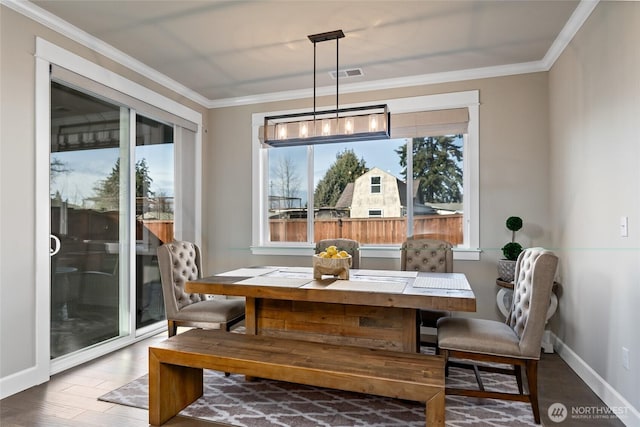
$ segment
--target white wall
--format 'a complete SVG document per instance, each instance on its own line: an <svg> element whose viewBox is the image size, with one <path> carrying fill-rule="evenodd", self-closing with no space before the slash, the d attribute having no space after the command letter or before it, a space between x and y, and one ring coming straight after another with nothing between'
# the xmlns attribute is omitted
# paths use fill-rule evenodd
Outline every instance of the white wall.
<svg viewBox="0 0 640 427"><path fill-rule="evenodd" d="M635 415L629 407L628 425L640 425L637 411L640 406L640 2L601 2L549 72L551 157L550 217L554 244L560 257L562 293L553 326L557 337L570 348L563 351L576 370L581 371L611 406L626 405L625 400L635 407ZM628 217L629 237L621 237L619 223L622 216ZM630 370L623 368L622 346L630 351Z"/></svg>

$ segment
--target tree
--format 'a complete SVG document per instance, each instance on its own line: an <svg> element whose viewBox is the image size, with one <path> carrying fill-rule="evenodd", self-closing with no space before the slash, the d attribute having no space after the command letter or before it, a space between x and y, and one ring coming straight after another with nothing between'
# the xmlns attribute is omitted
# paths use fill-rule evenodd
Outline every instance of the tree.
<svg viewBox="0 0 640 427"><path fill-rule="evenodd" d="M274 177L271 190L272 196L281 197L282 203L278 203L278 207L293 208L295 199L299 197L300 191L301 180L293 161L290 157L285 157L280 159L279 162L275 165L271 175Z"/></svg>
<svg viewBox="0 0 640 427"><path fill-rule="evenodd" d="M413 179L420 179L421 200L438 203L457 203L462 202L462 185L463 173L460 165L462 160L462 149L459 136L436 136L436 137L413 138ZM403 145L395 151L400 157L400 164L403 168L402 175L405 180L407 179L407 146Z"/></svg>
<svg viewBox="0 0 640 427"><path fill-rule="evenodd" d="M119 210L119 193L120 163L120 159L118 158L110 174L104 180L100 180L94 188L95 194L94 199L96 208L106 210ZM149 168L145 159L142 159L135 164L136 174L136 197L152 197L156 194L150 188L153 180L149 175ZM139 215L141 212L137 212Z"/></svg>
<svg viewBox="0 0 640 427"><path fill-rule="evenodd" d="M334 207L348 183L354 182L360 176L368 171L365 160L363 159L358 159L354 151L346 149L336 155L336 160L328 169L324 176L317 184L314 195L314 207Z"/></svg>
<svg viewBox="0 0 640 427"><path fill-rule="evenodd" d="M69 173L71 171L67 167L66 163L56 157L52 157L50 164L50 182L54 182L58 175L63 174Z"/></svg>

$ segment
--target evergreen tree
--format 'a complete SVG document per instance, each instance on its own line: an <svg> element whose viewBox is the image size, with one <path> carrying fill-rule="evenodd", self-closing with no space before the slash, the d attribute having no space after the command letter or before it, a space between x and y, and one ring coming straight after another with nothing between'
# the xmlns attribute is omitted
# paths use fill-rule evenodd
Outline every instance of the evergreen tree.
<svg viewBox="0 0 640 427"><path fill-rule="evenodd" d="M334 207L348 183L353 182L368 170L364 159L358 159L354 151L346 149L336 155L336 160L328 169L323 178L319 181L314 194L314 207Z"/></svg>
<svg viewBox="0 0 640 427"><path fill-rule="evenodd" d="M95 195L93 199L95 200L95 208L105 210L119 210L119 191L120 163L120 159L118 158L110 174L105 179L100 181L94 187ZM149 168L144 158L136 163L136 197L152 197L156 194L150 188L153 179L149 176Z"/></svg>
<svg viewBox="0 0 640 427"><path fill-rule="evenodd" d="M457 203L462 202L462 184L463 174L461 166L462 156L462 149L460 136L442 136L418 138L413 138L413 179L420 179L420 190L423 201L435 203ZM405 144L395 151L400 157L400 164L403 168L402 175L405 180L407 179L407 149Z"/></svg>

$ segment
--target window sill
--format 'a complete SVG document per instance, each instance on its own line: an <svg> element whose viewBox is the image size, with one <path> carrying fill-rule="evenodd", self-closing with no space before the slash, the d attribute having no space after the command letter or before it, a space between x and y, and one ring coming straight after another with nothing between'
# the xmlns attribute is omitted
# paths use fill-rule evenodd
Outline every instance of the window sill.
<svg viewBox="0 0 640 427"><path fill-rule="evenodd" d="M289 246L281 245L276 246L252 246L251 249L252 254L257 255L299 256L311 256L314 252L314 246L307 246L293 245ZM365 246L361 248L361 257L366 258L375 258L400 259L400 245L385 245L383 246ZM454 260L475 261L480 259L481 249L453 248Z"/></svg>

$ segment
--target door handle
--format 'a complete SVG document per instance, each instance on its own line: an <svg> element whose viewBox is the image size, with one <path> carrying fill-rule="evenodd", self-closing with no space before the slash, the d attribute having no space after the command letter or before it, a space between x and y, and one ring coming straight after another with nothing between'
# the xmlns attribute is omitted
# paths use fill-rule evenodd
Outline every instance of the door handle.
<svg viewBox="0 0 640 427"><path fill-rule="evenodd" d="M52 234L50 236L50 240L52 240L54 244L53 243L53 247L50 247L50 256L52 257L58 253L60 251L61 247L61 243L58 237Z"/></svg>

